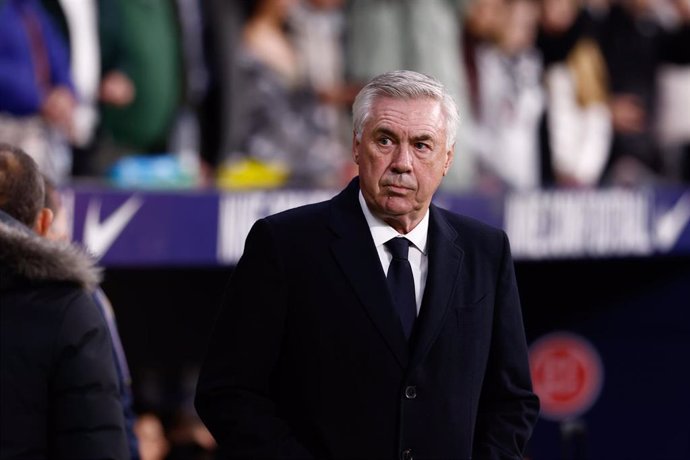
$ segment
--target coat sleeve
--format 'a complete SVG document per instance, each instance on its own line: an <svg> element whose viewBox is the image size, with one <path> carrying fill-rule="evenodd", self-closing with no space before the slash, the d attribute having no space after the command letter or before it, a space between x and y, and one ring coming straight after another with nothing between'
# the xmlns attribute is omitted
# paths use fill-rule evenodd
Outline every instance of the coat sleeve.
<svg viewBox="0 0 690 460"><path fill-rule="evenodd" d="M229 458L311 458L312 456L294 436L288 423L279 416L272 394L272 377L280 354L287 313L285 273L269 223L261 219L254 225L247 238L244 253L231 278L200 374L195 403L198 413L217 441L222 452Z"/></svg>
<svg viewBox="0 0 690 460"><path fill-rule="evenodd" d="M49 389L52 403L49 415L50 433L54 433L51 447L56 453L55 458L86 459L128 459L129 455L124 428L124 422L110 337L105 323L91 297L86 292L82 292L67 305L58 336L54 358L54 367Z"/></svg>
<svg viewBox="0 0 690 460"><path fill-rule="evenodd" d="M539 409L539 400L532 390L525 335L513 264L507 237L503 232L503 254L498 277L490 354L479 404L474 446L473 458L485 460L520 460L537 418Z"/></svg>

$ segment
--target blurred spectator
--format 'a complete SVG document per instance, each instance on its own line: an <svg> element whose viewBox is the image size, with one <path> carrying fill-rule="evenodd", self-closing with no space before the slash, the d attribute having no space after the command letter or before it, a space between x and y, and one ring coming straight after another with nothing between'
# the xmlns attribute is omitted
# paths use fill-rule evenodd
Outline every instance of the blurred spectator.
<svg viewBox="0 0 690 460"><path fill-rule="evenodd" d="M334 93L345 84L344 28L345 22L343 7L345 0L302 0L291 12L289 23L293 34L298 63L306 81L320 93ZM333 94L332 99L339 100L339 94ZM353 96L346 99L345 103L354 101ZM329 97L324 94L324 99Z"/></svg>
<svg viewBox="0 0 690 460"><path fill-rule="evenodd" d="M192 408L188 410L182 409L175 416L169 431L169 436L171 447L167 460L208 460L216 458L216 452L217 446L213 437L194 410Z"/></svg>
<svg viewBox="0 0 690 460"><path fill-rule="evenodd" d="M680 22L676 29L666 30L654 14L655 0L622 0L613 4L601 23L600 32L600 44L606 60L612 96L610 104L614 133L610 164L605 179L606 183L632 185L657 182L662 169L662 162L658 142L654 130L657 113L657 73L662 63L689 64L690 59L690 5L684 0L671 0L671 4L676 9Z"/></svg>
<svg viewBox="0 0 690 460"><path fill-rule="evenodd" d="M136 398L138 410L143 414L139 419L144 425L149 437L149 447L160 442L155 440L163 435L166 439L165 460L201 460L215 458L216 444L212 436L200 420L193 406L193 401L199 373L198 365L186 366L177 361L178 366L174 369L166 369L150 367L139 367L136 380ZM140 445L144 442L140 437ZM155 417L156 423L151 423Z"/></svg>
<svg viewBox="0 0 690 460"><path fill-rule="evenodd" d="M44 181L35 162L22 150L0 143L0 299L0 399L2 410L0 416L0 448L3 458L83 458L124 459L129 458L112 348L108 330L89 293L99 282L100 275L86 255L66 242L56 242L43 238L50 227L53 215L44 205Z"/></svg>
<svg viewBox="0 0 690 460"><path fill-rule="evenodd" d="M345 14L343 7L345 0L302 0L290 15L289 22L294 39L298 62L307 84L315 90L319 100L317 117L324 120L332 137L343 145L349 145L352 133L350 110L355 97L362 85L348 82L345 69ZM348 177L344 179L345 184L352 177ZM352 163L354 172L356 164Z"/></svg>
<svg viewBox="0 0 690 460"><path fill-rule="evenodd" d="M484 42L475 48L477 105L472 148L476 151L481 164L481 187L486 190L517 189L530 189L540 185L539 143L538 128L543 113L544 97L541 82L541 59L534 45L538 15L538 6L533 0L510 0L505 3L505 12L500 21L490 27Z"/></svg>
<svg viewBox="0 0 690 460"><path fill-rule="evenodd" d="M477 48L497 43L499 39L505 20L506 10L505 0L471 0L468 5L463 16L463 47L462 52L464 65L467 77L469 102L472 118L480 117L479 84L479 75L477 65Z"/></svg>
<svg viewBox="0 0 690 460"><path fill-rule="evenodd" d="M114 162L122 156L131 153L160 153L168 151L168 143L176 116L183 97L183 71L180 33L174 1L120 0L115 3L117 15L105 18L101 25L101 43L104 62L117 62L118 68L132 80L135 93L131 104L122 106L102 105L102 142L98 148L93 167L97 173L106 172ZM103 91L116 90L113 86L106 86Z"/></svg>
<svg viewBox="0 0 690 460"><path fill-rule="evenodd" d="M208 87L201 102L200 117L201 157L212 170L216 168L223 157L231 152L238 136L238 123L234 122L239 118L240 108L233 99L239 92L238 69L235 65L237 49L241 40L242 18L240 13L242 10L240 2L221 0L205 0L201 6L203 29L202 37L205 54L204 58L208 69Z"/></svg>
<svg viewBox="0 0 690 460"><path fill-rule="evenodd" d="M690 69L689 65L676 65L672 63L661 65L658 76L658 111L655 125L662 151L666 177L674 181L682 181L690 184L690 121ZM674 2L662 2L657 5L656 11L664 27L672 29L678 27L683 20L683 10L674 5Z"/></svg>
<svg viewBox="0 0 690 460"><path fill-rule="evenodd" d="M0 139L22 147L34 157L42 172L57 182L62 182L69 176L72 160L68 142L74 135L74 114L76 103L69 65L69 57L66 44L52 19L45 10L39 0L6 0L0 3Z"/></svg>
<svg viewBox="0 0 690 460"><path fill-rule="evenodd" d="M55 20L62 26L64 38L68 44L71 64L70 68L77 96L73 122L74 132L72 139L74 158L72 169L73 175L90 175L94 173L91 156L97 142L96 135L100 120L100 103L120 107L126 106L134 100L135 90L133 82L121 69L123 30L122 32L119 7L117 0L42 0Z"/></svg>
<svg viewBox="0 0 690 460"><path fill-rule="evenodd" d="M164 427L160 420L155 414L149 413L144 413L137 418L134 426L134 430L139 440L140 456L141 460L164 460L170 451L170 445L165 435Z"/></svg>
<svg viewBox="0 0 690 460"><path fill-rule="evenodd" d="M203 43L208 74L208 88L201 102L200 118L201 140L201 154L204 161L212 170L216 169L223 158L231 152L239 134L238 125L235 121L239 116L240 107L234 104L234 96L240 93L238 71L235 61L240 41L243 21L241 16L242 6L239 2L229 2L225 0L207 0L202 3Z"/></svg>
<svg viewBox="0 0 690 460"><path fill-rule="evenodd" d="M356 81L366 82L375 76L390 70L409 69L430 75L441 81L457 102L461 112L454 160L450 170L441 187L447 190L466 190L474 185L476 174L475 160L467 145L469 137L473 135L472 128L466 122L469 117L465 102L467 90L461 60L462 39L460 13L467 0L349 0L348 5L348 46L347 67L350 78Z"/></svg>
<svg viewBox="0 0 690 460"><path fill-rule="evenodd" d="M207 167L202 161L202 139L201 116L204 100L209 90L209 70L204 51L204 20L202 4L201 0L176 0L177 14L179 21L180 41L183 69L183 94L168 141L168 151L177 155L183 171L191 176L196 183L205 184L211 181L212 177Z"/></svg>
<svg viewBox="0 0 690 460"><path fill-rule="evenodd" d="M291 185L329 186L340 181L340 174L344 166L345 152L340 144L331 137L325 120L319 119L318 102L315 92L306 84L293 41L286 29L287 19L298 0L247 0L242 3L246 20L242 30L242 39L236 58L238 86L232 102L237 111L236 124L237 135L232 150L221 170L220 183L231 186L241 182L242 169L247 167L248 175L256 174L256 182L247 181L245 185L283 185L287 179Z"/></svg>
<svg viewBox="0 0 690 460"><path fill-rule="evenodd" d="M139 450L137 440L133 430L135 415L133 409L133 401L131 387L131 377L117 327L112 306L102 289L98 287L94 291L92 295L94 302L106 323L113 348L113 357L117 372L120 400L122 405L128 444L132 460L139 460ZM62 203L62 198L59 191L50 180L45 179L45 207L53 213L53 220L45 235L48 240L63 243L69 242L70 238L65 209Z"/></svg>
<svg viewBox="0 0 690 460"><path fill-rule="evenodd" d="M659 81L659 108L656 123L656 128L664 157L665 175L674 182L681 181L685 183L690 183L690 121L690 70L690 66L675 66L667 65L660 70Z"/></svg>
<svg viewBox="0 0 690 460"><path fill-rule="evenodd" d="M577 0L543 0L542 5L542 19L538 42L543 53L546 65L544 78L547 95L546 139L549 163L553 169L552 173L556 186L598 186L608 159L612 133L611 118L608 108L608 98L606 66L597 44L588 34L588 17L581 11Z"/></svg>
<svg viewBox="0 0 690 460"><path fill-rule="evenodd" d="M112 37L118 39L121 35L120 31L119 8L116 0L43 0L43 4L57 24L63 38L68 45L70 58L70 69L76 93L76 104L73 116L73 135L71 140L73 154L72 175L89 175L93 173L92 156L96 141L96 135L100 119L100 103L124 106L132 102L135 92L133 84L127 75L118 69L117 54L112 52L121 48L121 43L109 43Z"/></svg>

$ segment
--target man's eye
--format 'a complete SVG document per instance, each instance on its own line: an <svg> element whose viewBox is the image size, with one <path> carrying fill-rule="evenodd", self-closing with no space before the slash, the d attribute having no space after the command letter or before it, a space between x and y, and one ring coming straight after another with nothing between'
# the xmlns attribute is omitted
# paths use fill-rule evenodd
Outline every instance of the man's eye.
<svg viewBox="0 0 690 460"><path fill-rule="evenodd" d="M392 142L390 138L382 138L380 139L379 140L379 144L383 146L387 146L391 144L391 142Z"/></svg>
<svg viewBox="0 0 690 460"><path fill-rule="evenodd" d="M422 142L418 142L414 144L415 148L419 150L427 150L430 148L428 144Z"/></svg>

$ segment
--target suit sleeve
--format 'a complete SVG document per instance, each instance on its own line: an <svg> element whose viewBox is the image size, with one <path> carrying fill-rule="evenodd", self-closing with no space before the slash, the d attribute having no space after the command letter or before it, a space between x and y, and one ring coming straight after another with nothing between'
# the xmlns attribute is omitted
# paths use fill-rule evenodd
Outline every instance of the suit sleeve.
<svg viewBox="0 0 690 460"><path fill-rule="evenodd" d="M507 237L503 232L503 254L498 277L491 346L488 364L479 404L473 458L485 460L518 460L523 458L522 454L537 418L539 409L539 400L532 390L525 335L513 264Z"/></svg>
<svg viewBox="0 0 690 460"><path fill-rule="evenodd" d="M57 340L54 369L50 387L52 405L48 422L52 425L50 432L55 434L51 442L56 453L55 458L84 459L130 459L125 435L123 414L111 343L107 327L91 298L86 292L82 292L67 306Z"/></svg>
<svg viewBox="0 0 690 460"><path fill-rule="evenodd" d="M229 458L312 458L310 454L294 437L288 423L279 416L273 399L271 382L276 364L279 358L287 313L286 284L284 269L269 223L261 219L254 225L247 238L244 253L231 278L200 374L195 403L198 413L217 441L222 452Z"/></svg>

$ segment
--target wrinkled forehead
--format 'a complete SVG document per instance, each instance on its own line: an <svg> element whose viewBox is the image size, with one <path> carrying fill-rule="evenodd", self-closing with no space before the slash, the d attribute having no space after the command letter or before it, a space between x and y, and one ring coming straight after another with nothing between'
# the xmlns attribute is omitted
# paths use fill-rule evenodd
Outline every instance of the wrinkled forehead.
<svg viewBox="0 0 690 460"><path fill-rule="evenodd" d="M387 97L379 97L374 102L372 106L369 119L365 122L365 129L378 129L382 127L389 129L420 130L428 131L438 135L445 134L445 117L441 101L430 98L403 99Z"/></svg>

